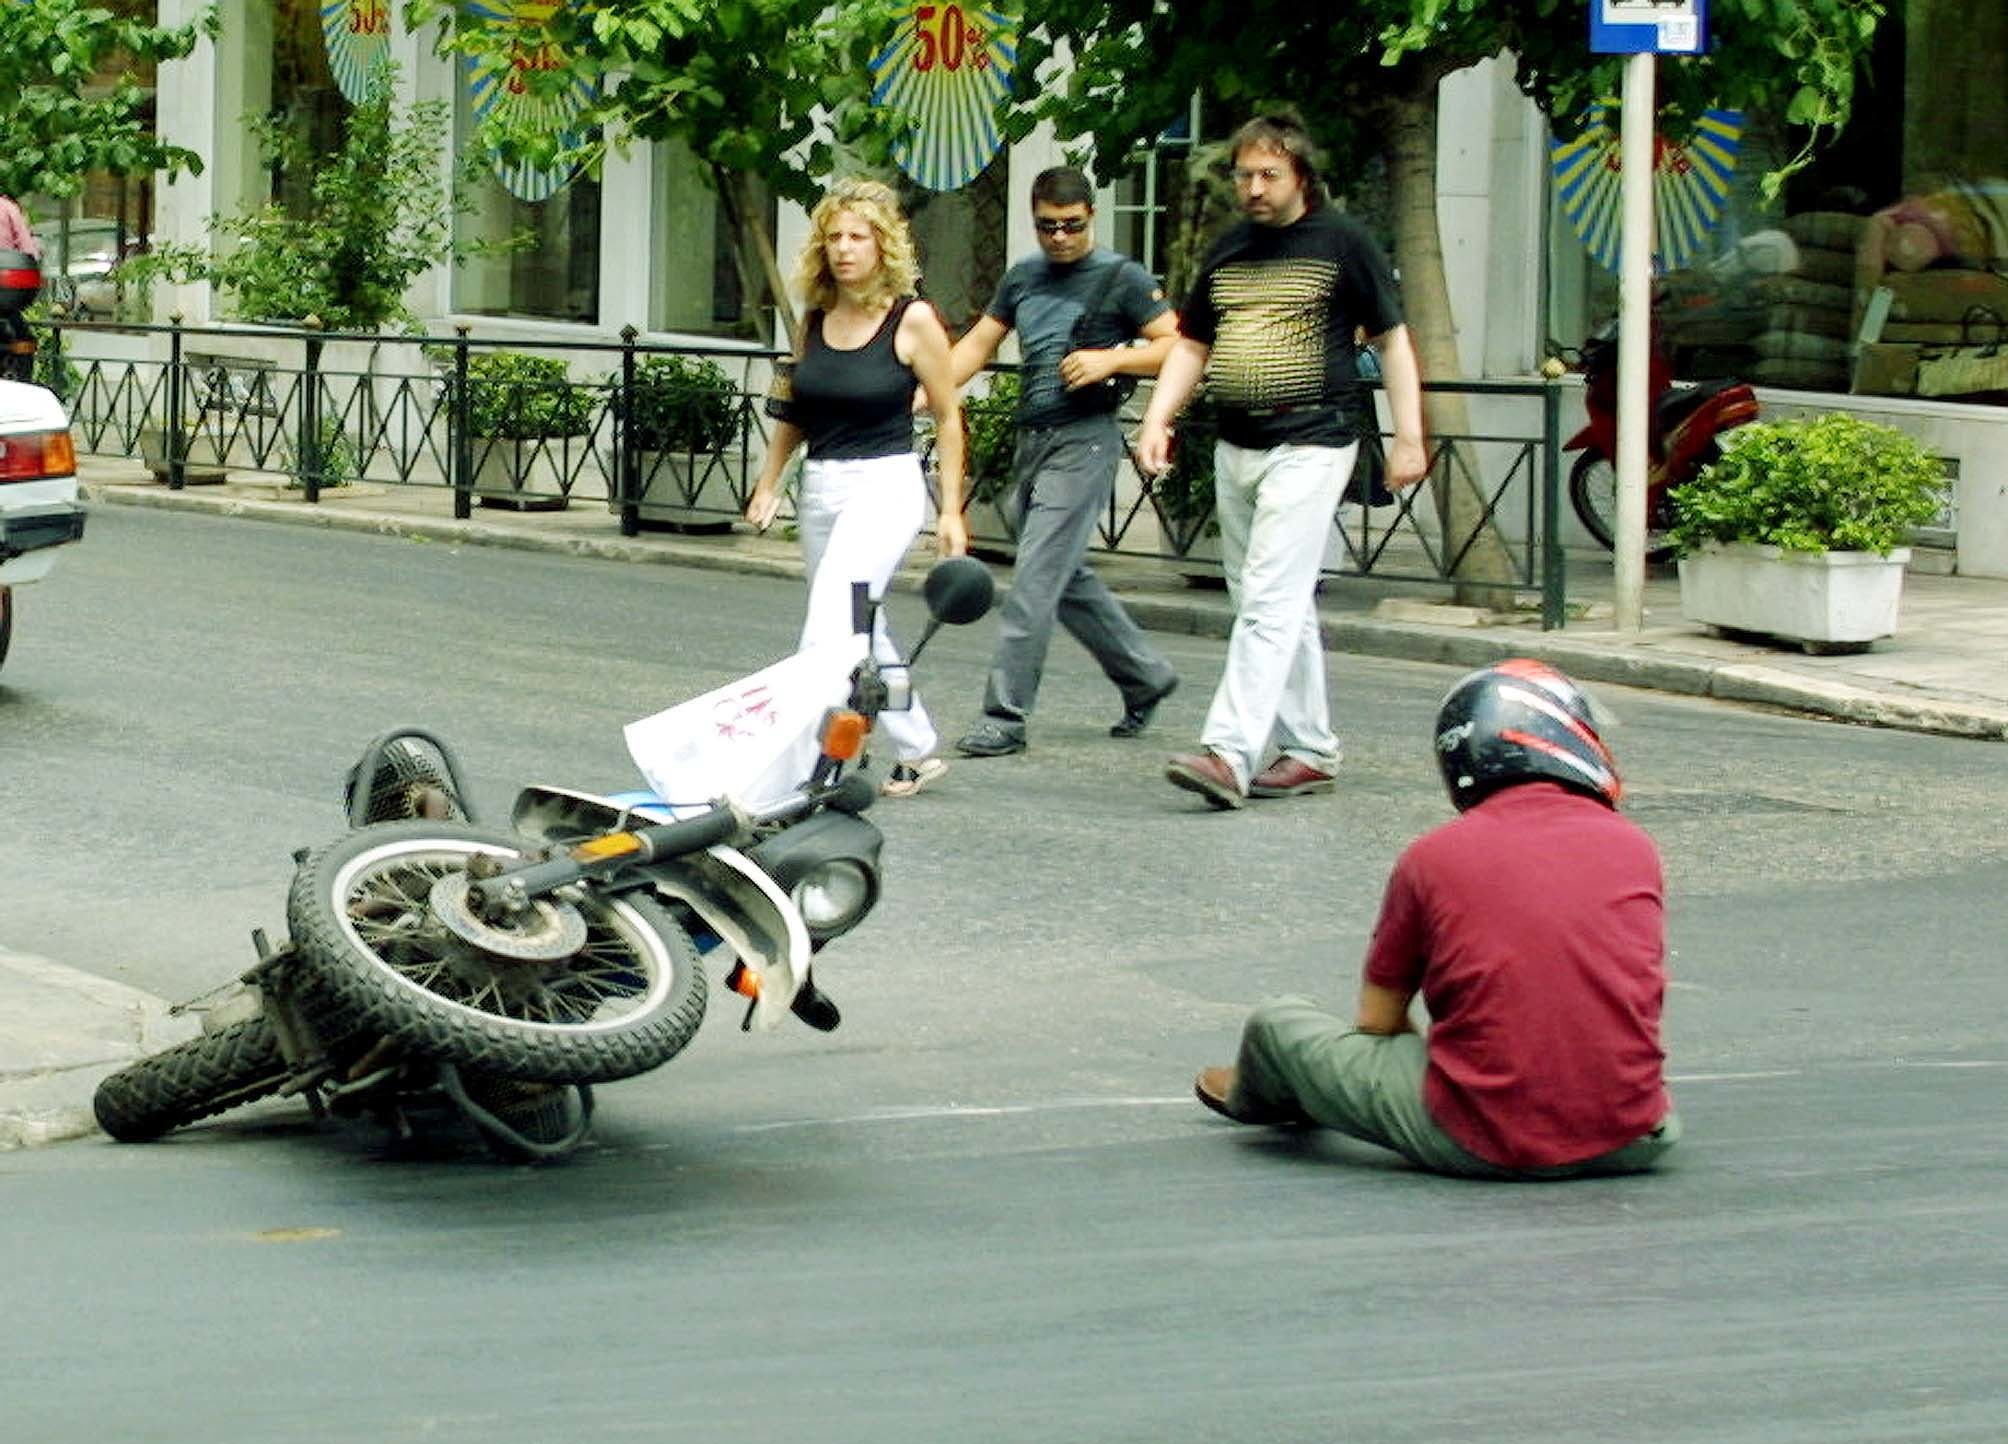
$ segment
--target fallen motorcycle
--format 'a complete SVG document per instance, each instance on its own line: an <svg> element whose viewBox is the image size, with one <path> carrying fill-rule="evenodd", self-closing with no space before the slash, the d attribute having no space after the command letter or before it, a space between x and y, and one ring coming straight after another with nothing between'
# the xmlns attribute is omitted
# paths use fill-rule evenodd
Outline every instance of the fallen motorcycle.
<svg viewBox="0 0 2008 1444"><path fill-rule="evenodd" d="M478 825L451 749L432 733L407 727L375 739L349 776L350 833L298 856L287 900L288 937L276 945L254 931L258 962L233 983L186 1006L202 1016L201 1036L109 1075L95 1095L97 1121L115 1140L139 1141L272 1094L304 1096L316 1114L371 1115L406 1139L429 1110L459 1114L506 1160L540 1162L565 1157L586 1139L594 1108L592 1085L640 1075L669 1061L695 1036L707 1010L706 964L726 968L725 987L746 1002L742 1030L770 1029L789 1013L823 1032L839 1026L840 1012L814 979L814 955L869 914L879 898L881 833L862 817L878 790L860 764L876 716L909 705L908 669L940 625L973 622L990 608L993 582L980 563L963 557L936 564L924 586L932 619L907 663L881 664L870 653L878 602L856 588L853 638L806 652L628 728L630 748L656 790L609 797L537 785L518 794L509 830ZM712 800L677 803L668 789L678 777L703 777ZM826 706L849 675L844 704Z"/></svg>

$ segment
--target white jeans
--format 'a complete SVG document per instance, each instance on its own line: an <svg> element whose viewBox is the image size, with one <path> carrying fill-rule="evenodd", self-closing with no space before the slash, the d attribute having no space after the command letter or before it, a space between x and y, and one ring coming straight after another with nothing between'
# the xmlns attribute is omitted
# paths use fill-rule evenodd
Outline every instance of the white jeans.
<svg viewBox="0 0 2008 1444"><path fill-rule="evenodd" d="M925 518L926 490L918 459L912 452L862 460L810 460L805 465L796 515L809 583L809 600L800 643L803 647L852 634L852 584L866 581L873 596L880 596L910 548ZM879 719L893 743L897 762L912 762L931 755L939 745L935 728L916 694L909 710L883 713ZM873 651L882 663L901 661L881 611L873 639Z"/></svg>
<svg viewBox="0 0 2008 1444"><path fill-rule="evenodd" d="M1341 746L1331 727L1324 658L1315 597L1328 531L1358 448L1288 445L1256 450L1219 442L1215 452L1215 493L1224 571L1236 612L1225 668L1202 729L1202 743L1230 764L1244 792L1272 747L1324 772L1337 770Z"/></svg>

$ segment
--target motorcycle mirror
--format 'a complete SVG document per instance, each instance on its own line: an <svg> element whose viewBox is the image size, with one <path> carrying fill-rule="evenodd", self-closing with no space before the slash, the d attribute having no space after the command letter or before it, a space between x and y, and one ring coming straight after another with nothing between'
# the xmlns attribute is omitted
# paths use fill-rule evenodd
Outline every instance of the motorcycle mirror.
<svg viewBox="0 0 2008 1444"><path fill-rule="evenodd" d="M961 556L942 559L931 568L924 581L923 591L930 613L937 622L958 626L973 623L987 614L994 602L995 583L987 567L975 558Z"/></svg>

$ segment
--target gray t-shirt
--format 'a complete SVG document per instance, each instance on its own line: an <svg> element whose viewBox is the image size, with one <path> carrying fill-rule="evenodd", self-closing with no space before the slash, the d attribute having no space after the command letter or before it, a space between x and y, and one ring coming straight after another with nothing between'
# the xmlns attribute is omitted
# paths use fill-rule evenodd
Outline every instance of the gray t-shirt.
<svg viewBox="0 0 2008 1444"><path fill-rule="evenodd" d="M1105 399L1068 393L1058 377L1058 364L1072 348L1076 323L1107 279L1108 283L1096 306L1098 320L1084 341L1096 347L1114 346L1139 335L1145 325L1171 309L1153 279L1139 264L1110 250L1097 248L1072 265L1056 265L1041 254L1019 261L1006 272L987 314L1018 332L1021 352L1021 397L1017 420L1020 425L1045 425L1109 412ZM1106 274L1108 267L1120 268L1111 280Z"/></svg>

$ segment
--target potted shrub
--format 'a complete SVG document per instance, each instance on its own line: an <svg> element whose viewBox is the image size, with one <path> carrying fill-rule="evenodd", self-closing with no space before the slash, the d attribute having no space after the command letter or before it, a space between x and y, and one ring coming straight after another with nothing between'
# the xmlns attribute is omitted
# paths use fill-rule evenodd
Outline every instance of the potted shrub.
<svg viewBox="0 0 2008 1444"><path fill-rule="evenodd" d="M984 396L971 398L964 406L966 449L965 514L974 552L1010 559L1015 553L1017 518L1011 490L1017 435L1016 415L1020 398L1020 377L1014 372L993 372Z"/></svg>
<svg viewBox="0 0 2008 1444"><path fill-rule="evenodd" d="M529 510L556 510L565 507L572 482L590 452L588 440L595 426L599 401L594 389L571 381L563 360L498 350L469 358L467 411L473 461L473 487L483 504Z"/></svg>
<svg viewBox="0 0 2008 1444"><path fill-rule="evenodd" d="M724 454L740 436L743 420L738 389L718 362L699 357L663 354L639 361L631 394L632 461L642 520L684 529L727 529L739 509ZM610 509L618 510L619 498L610 496Z"/></svg>
<svg viewBox="0 0 2008 1444"><path fill-rule="evenodd" d="M1798 643L1809 651L1860 650L1895 631L1909 531L1933 519L1943 503L1943 465L1917 441L1894 427L1843 414L1830 415L1749 425L1727 434L1722 455L1674 493L1675 523L1669 534L1680 553L1681 610L1688 619L1731 631L1758 633Z"/></svg>

